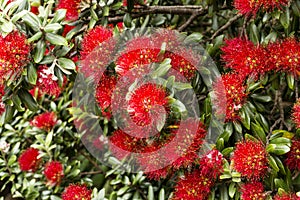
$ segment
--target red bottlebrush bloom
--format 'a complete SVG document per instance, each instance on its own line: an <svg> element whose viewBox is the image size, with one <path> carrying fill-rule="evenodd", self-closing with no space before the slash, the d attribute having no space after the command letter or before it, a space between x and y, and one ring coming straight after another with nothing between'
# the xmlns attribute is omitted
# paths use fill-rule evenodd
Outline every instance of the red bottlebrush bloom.
<svg viewBox="0 0 300 200"><path fill-rule="evenodd" d="M85 35L82 42L82 51L80 52L82 59L84 59L97 47L106 40L107 40L113 36L113 33L111 29L108 29L102 26L97 26L91 30L86 34Z"/></svg>
<svg viewBox="0 0 300 200"><path fill-rule="evenodd" d="M185 177L180 179L177 183L175 187L174 195L173 200L203 200L207 199L208 195L210 194L211 188L214 184L212 180L208 177L203 176L199 170L196 170L189 174L186 174Z"/></svg>
<svg viewBox="0 0 300 200"><path fill-rule="evenodd" d="M53 112L47 112L43 113L34 117L30 124L32 124L31 125L44 130L46 131L50 131L55 125L57 123L57 119L55 113Z"/></svg>
<svg viewBox="0 0 300 200"><path fill-rule="evenodd" d="M52 96L57 97L62 93L63 87L60 87L58 82L58 78L53 74L52 73L46 65L43 65L38 68L38 76L37 80L36 85L30 92L34 97L35 95L36 90L39 98L44 95L48 95Z"/></svg>
<svg viewBox="0 0 300 200"><path fill-rule="evenodd" d="M32 172L36 171L40 162L40 158L38 158L39 153L37 149L33 148L29 148L23 152L18 159L18 162L22 171L32 171Z"/></svg>
<svg viewBox="0 0 300 200"><path fill-rule="evenodd" d="M290 170L295 170L300 171L300 139L294 139L293 138L292 143L290 150L287 154L287 157L285 161L286 164Z"/></svg>
<svg viewBox="0 0 300 200"><path fill-rule="evenodd" d="M110 144L110 149L115 157L116 157L121 160L122 159L129 155L131 154L129 153L136 153L141 151L142 149L142 140L138 138L130 136L121 130L117 130L113 132L111 137L109 138Z"/></svg>
<svg viewBox="0 0 300 200"><path fill-rule="evenodd" d="M65 25L63 31L62 36L65 37L66 37L66 36L70 31L76 27L76 26Z"/></svg>
<svg viewBox="0 0 300 200"><path fill-rule="evenodd" d="M164 152L163 146L169 141L164 141L163 143L155 142L152 144L141 148L143 153L142 153L138 155L137 159L141 170L145 172L146 176L150 179L157 180L163 179L165 178L172 173L170 164L168 159L168 155Z"/></svg>
<svg viewBox="0 0 300 200"><path fill-rule="evenodd" d="M66 9L66 20L71 21L77 20L79 16L80 8L80 4L81 0L59 0L59 2L57 6L57 9Z"/></svg>
<svg viewBox="0 0 300 200"><path fill-rule="evenodd" d="M165 54L165 58L170 58L171 60L172 69L176 70L178 72L183 76L189 81L195 77L197 70L197 69L194 65L198 63L200 61L195 61L192 57L193 52L190 52L185 49L185 51L177 51L176 53L166 52ZM182 78L175 75L176 79L182 80Z"/></svg>
<svg viewBox="0 0 300 200"><path fill-rule="evenodd" d="M61 163L57 161L52 161L45 164L44 174L47 179L48 180L50 185L53 185L60 184L61 180L61 179L64 175L63 171L63 167Z"/></svg>
<svg viewBox="0 0 300 200"><path fill-rule="evenodd" d="M271 68L276 70L277 71L289 72L295 74L295 75L299 75L300 71L300 43L294 38L287 38L285 40L269 44L268 47L269 54L268 65Z"/></svg>
<svg viewBox="0 0 300 200"><path fill-rule="evenodd" d="M241 77L235 74L225 74L221 76L221 78L213 85L213 89L215 93L215 99L213 99L213 101L216 106L216 113L221 117L225 116L225 121L234 121L239 119L238 111L244 104L246 100L247 96L246 89L244 85L243 86L243 81Z"/></svg>
<svg viewBox="0 0 300 200"><path fill-rule="evenodd" d="M292 119L295 124L297 129L300 128L300 99L298 99L296 103L294 105L292 111Z"/></svg>
<svg viewBox="0 0 300 200"><path fill-rule="evenodd" d="M258 141L246 140L248 141L239 142L236 146L233 157L232 158L234 169L240 173L244 177L245 177L250 180L258 180L265 176L266 175L268 166L267 165L268 162L267 157L267 153L262 143Z"/></svg>
<svg viewBox="0 0 300 200"><path fill-rule="evenodd" d="M5 37L0 36L0 47L1 45L0 52L0 81L9 78L13 74L17 73L18 74L23 70L23 66L24 66L28 63L29 59L30 50L30 46L27 42L26 37L25 35L18 32L18 31L14 31L10 33Z"/></svg>
<svg viewBox="0 0 300 200"><path fill-rule="evenodd" d="M162 114L161 106L163 106L167 111L168 104L167 93L164 88L152 83L147 83L136 89L132 94L129 101L127 110L131 118L137 125L142 126L148 125L153 123L157 117Z"/></svg>
<svg viewBox="0 0 300 200"><path fill-rule="evenodd" d="M92 191L90 190L84 185L71 184L66 188L62 195L62 200L91 200L91 197Z"/></svg>
<svg viewBox="0 0 300 200"><path fill-rule="evenodd" d="M1 83L0 85L0 117L2 115L5 110L5 105L2 101L3 96L5 95L4 87Z"/></svg>
<svg viewBox="0 0 300 200"><path fill-rule="evenodd" d="M31 6L31 8L30 12L31 12L37 15L39 14L38 7L40 6Z"/></svg>
<svg viewBox="0 0 300 200"><path fill-rule="evenodd" d="M225 67L232 69L237 73L243 77L252 76L255 78L259 75L263 74L273 69L266 65L266 61L268 57L266 49L260 46L255 46L251 41L239 38L234 38L226 41L225 46L221 48L223 52L222 58L225 63Z"/></svg>
<svg viewBox="0 0 300 200"><path fill-rule="evenodd" d="M217 179L220 174L222 173L223 169L223 155L217 150L212 150L209 152L203 157L199 160L200 166L201 174L212 179Z"/></svg>
<svg viewBox="0 0 300 200"><path fill-rule="evenodd" d="M276 8L279 9L283 6L287 6L289 1L290 0L255 0L257 1L249 0L235 0L234 3L235 8L242 14L247 15L256 15L256 14L261 7L264 11L272 11Z"/></svg>
<svg viewBox="0 0 300 200"><path fill-rule="evenodd" d="M264 191L264 187L262 183L260 182L250 182L252 183L247 183L242 185L241 190L241 199L244 200L264 200L266 199L266 195Z"/></svg>
<svg viewBox="0 0 300 200"><path fill-rule="evenodd" d="M122 52L118 58L116 62L116 71L119 75L123 76L124 75L130 70L134 68L142 68L146 65L160 61L159 60L158 55L160 51L160 47L155 47L155 45L151 38L145 37L140 37L132 40L128 42L126 48L127 46L126 51Z"/></svg>
<svg viewBox="0 0 300 200"><path fill-rule="evenodd" d="M206 131L203 124L198 120L190 118L180 123L179 130L175 131L172 141L168 145L165 151L165 155L172 161L171 163L173 170L177 170L181 167L185 168L192 165L194 163L199 160L198 152L202 145L207 132Z"/></svg>
<svg viewBox="0 0 300 200"><path fill-rule="evenodd" d="M118 77L114 76L103 75L96 88L95 95L96 100L101 109L102 113L102 115L108 118L112 117L111 116L111 106L112 94L114 90L117 83L117 78Z"/></svg>
<svg viewBox="0 0 300 200"><path fill-rule="evenodd" d="M300 196L299 198L296 194L290 193L285 193L283 194L277 194L276 197L275 195L273 199L276 200L300 200Z"/></svg>

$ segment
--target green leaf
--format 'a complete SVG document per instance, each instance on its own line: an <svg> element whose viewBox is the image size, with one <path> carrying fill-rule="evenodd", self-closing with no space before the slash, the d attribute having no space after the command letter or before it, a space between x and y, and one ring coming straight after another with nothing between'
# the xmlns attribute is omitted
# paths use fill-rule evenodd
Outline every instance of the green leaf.
<svg viewBox="0 0 300 200"><path fill-rule="evenodd" d="M273 99L269 96L256 94L252 94L251 96L254 100L265 103L267 102L271 102L272 100Z"/></svg>
<svg viewBox="0 0 300 200"><path fill-rule="evenodd" d="M29 44L30 43L40 39L42 37L43 33L40 31L38 32L31 37L27 40Z"/></svg>
<svg viewBox="0 0 300 200"><path fill-rule="evenodd" d="M53 131L50 131L47 135L45 140L45 144L46 148L49 148L51 144L53 137Z"/></svg>
<svg viewBox="0 0 300 200"><path fill-rule="evenodd" d="M282 155L288 153L290 151L290 147L286 146L288 145L276 144L269 144L266 149L267 151L267 152L276 154L277 155Z"/></svg>
<svg viewBox="0 0 300 200"><path fill-rule="evenodd" d="M251 42L252 40L255 44L259 44L260 38L258 29L254 22L252 22L250 26L250 36Z"/></svg>
<svg viewBox="0 0 300 200"><path fill-rule="evenodd" d="M148 196L147 194L148 200L154 200L154 193L152 185L151 184L148 188Z"/></svg>
<svg viewBox="0 0 300 200"><path fill-rule="evenodd" d="M61 29L63 27L58 23L55 23L51 24L47 24L44 29L46 33L47 32L48 33L55 32Z"/></svg>
<svg viewBox="0 0 300 200"><path fill-rule="evenodd" d="M51 23L56 23L61 21L65 18L66 14L66 11L68 10L64 9L58 9L57 11L56 9L54 16L50 22Z"/></svg>
<svg viewBox="0 0 300 200"><path fill-rule="evenodd" d="M28 91L24 89L20 89L18 92L18 95L22 101L28 109L34 112L38 110L38 106L36 102Z"/></svg>
<svg viewBox="0 0 300 200"><path fill-rule="evenodd" d="M0 28L1 30L2 31L6 33L8 33L12 32L14 28L14 24L10 21L6 21L8 22L5 22L2 24Z"/></svg>
<svg viewBox="0 0 300 200"><path fill-rule="evenodd" d="M120 189L117 191L117 195L120 196L124 194L130 187L128 186L124 186L124 187Z"/></svg>
<svg viewBox="0 0 300 200"><path fill-rule="evenodd" d="M224 149L223 149L221 153L222 153L223 157L224 155L225 157L230 155L230 152L231 154L234 150L234 148L232 147L228 147Z"/></svg>
<svg viewBox="0 0 300 200"><path fill-rule="evenodd" d="M276 188L281 188L285 190L285 191L289 191L289 189L287 185L284 180L276 178L275 177L274 181Z"/></svg>
<svg viewBox="0 0 300 200"><path fill-rule="evenodd" d="M164 188L162 188L159 193L159 197L158 200L165 200L165 192Z"/></svg>
<svg viewBox="0 0 300 200"><path fill-rule="evenodd" d="M276 163L276 161L273 156L269 156L268 159L269 164L274 171L275 169L275 172L279 172L279 168Z"/></svg>
<svg viewBox="0 0 300 200"><path fill-rule="evenodd" d="M236 185L235 187L236 183L232 182L229 186L228 192L230 197L233 198L236 192Z"/></svg>
<svg viewBox="0 0 300 200"><path fill-rule="evenodd" d="M58 60L58 64L65 69L74 70L76 69L76 65L75 64L71 59L63 58L59 58Z"/></svg>
<svg viewBox="0 0 300 200"><path fill-rule="evenodd" d="M48 41L52 44L57 45L68 45L68 44L67 40L63 37L59 35L51 33L46 33L46 37L45 37L47 41Z"/></svg>
<svg viewBox="0 0 300 200"><path fill-rule="evenodd" d="M284 144L288 146L291 146L291 140L287 138L283 137L278 137L280 138L276 138L272 140L270 140L271 145L272 144Z"/></svg>
<svg viewBox="0 0 300 200"><path fill-rule="evenodd" d="M36 46L35 51L33 56L35 63L40 63L42 60L44 56L46 49L46 45L44 41L42 40L38 41L38 42Z"/></svg>
<svg viewBox="0 0 300 200"><path fill-rule="evenodd" d="M287 7L284 12L280 12L280 17L279 19L282 26L286 29L288 29L288 28L290 24L290 12L288 7Z"/></svg>
<svg viewBox="0 0 300 200"><path fill-rule="evenodd" d="M251 130L253 130L255 136L259 138L261 141L266 142L266 135L262 127L259 125L252 122L251 123Z"/></svg>
<svg viewBox="0 0 300 200"><path fill-rule="evenodd" d="M123 21L125 26L129 28L131 27L131 21L132 21L131 17L129 13L126 13L124 16Z"/></svg>
<svg viewBox="0 0 300 200"><path fill-rule="evenodd" d="M16 161L17 160L17 156L16 155L12 155L9 159L7 164L8 166L12 166Z"/></svg>
<svg viewBox="0 0 300 200"><path fill-rule="evenodd" d="M295 82L295 78L293 74L287 74L286 77L288 85L288 87L292 90L294 90Z"/></svg>
<svg viewBox="0 0 300 200"><path fill-rule="evenodd" d="M31 27L34 31L38 32L40 28L40 21L38 17L34 14L30 12L27 13L27 14L22 17L22 18L27 25Z"/></svg>
<svg viewBox="0 0 300 200"><path fill-rule="evenodd" d="M242 128L241 124L237 121L234 121L233 124L236 131L241 134L242 132Z"/></svg>
<svg viewBox="0 0 300 200"><path fill-rule="evenodd" d="M34 85L36 84L37 78L37 73L36 69L31 62L28 66L27 75L28 82Z"/></svg>

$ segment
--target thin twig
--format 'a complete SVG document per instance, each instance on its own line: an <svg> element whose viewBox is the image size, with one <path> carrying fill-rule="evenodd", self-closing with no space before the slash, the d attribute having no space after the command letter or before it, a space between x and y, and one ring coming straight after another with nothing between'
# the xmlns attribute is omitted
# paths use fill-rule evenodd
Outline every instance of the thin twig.
<svg viewBox="0 0 300 200"><path fill-rule="evenodd" d="M219 29L214 33L210 39L211 40L212 40L216 37L222 32L228 28L233 23L241 17L243 16L240 14L237 15L228 20L229 21L225 24Z"/></svg>
<svg viewBox="0 0 300 200"><path fill-rule="evenodd" d="M98 169L100 170L98 171L102 170L97 163L93 160L86 154L82 151L79 151L80 155L81 154L93 164L95 168L96 167Z"/></svg>
<svg viewBox="0 0 300 200"><path fill-rule="evenodd" d="M192 14L187 21L178 28L178 31L183 31L191 24L193 20L197 18L200 14L201 13L196 12Z"/></svg>
<svg viewBox="0 0 300 200"><path fill-rule="evenodd" d="M198 16L206 11L202 6L148 6L146 7L141 7L137 9L136 9L132 12L131 17L132 19L137 18L150 14L177 14L181 15L186 14L191 14L198 13ZM120 16L108 17L108 22L110 23L114 23L118 22L123 21L124 15L118 15Z"/></svg>
<svg viewBox="0 0 300 200"><path fill-rule="evenodd" d="M103 171L101 170L97 171L85 172L81 172L80 174L81 176L86 175L91 175L103 173Z"/></svg>

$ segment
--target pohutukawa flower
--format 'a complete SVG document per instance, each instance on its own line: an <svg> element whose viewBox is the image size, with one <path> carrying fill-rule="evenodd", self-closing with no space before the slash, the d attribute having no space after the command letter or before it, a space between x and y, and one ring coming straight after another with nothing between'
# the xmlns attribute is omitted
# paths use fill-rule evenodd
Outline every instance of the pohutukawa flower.
<svg viewBox="0 0 300 200"><path fill-rule="evenodd" d="M111 108L112 94L114 90L117 83L117 78L116 76L112 76L106 75L104 74L98 84L96 88L95 95L96 100L101 109L102 113L103 116L109 118L111 117Z"/></svg>
<svg viewBox="0 0 300 200"><path fill-rule="evenodd" d="M57 161L52 161L45 164L44 174L47 180L49 185L55 185L60 184L62 177L64 176L63 167L61 163Z"/></svg>
<svg viewBox="0 0 300 200"><path fill-rule="evenodd" d="M66 188L62 195L62 200L91 200L92 191L88 189L85 185L73 184L71 184Z"/></svg>
<svg viewBox="0 0 300 200"><path fill-rule="evenodd" d="M234 3L235 8L242 14L247 15L256 15L256 14L261 7L263 10L264 11L272 11L277 8L277 9L281 9L283 6L287 6L289 2L289 0L258 0L254 1L250 0L235 0Z"/></svg>
<svg viewBox="0 0 300 200"><path fill-rule="evenodd" d="M181 129L173 131L174 137L171 141L168 148L166 148L165 156L173 161L171 165L174 170L178 170L181 166L185 168L190 166L194 163L198 161L199 158L198 153L199 149L201 148L207 133L203 124L203 123L197 120L190 118L182 122L177 126Z"/></svg>
<svg viewBox="0 0 300 200"><path fill-rule="evenodd" d="M121 53L116 62L116 71L119 75L123 76L124 75L130 70L134 68L143 68L143 66L160 61L160 59L158 56L160 51L160 47L158 48L156 47L151 39L147 37L140 37L132 40L127 43L125 51Z"/></svg>
<svg viewBox="0 0 300 200"><path fill-rule="evenodd" d="M267 172L268 166L267 153L262 143L258 141L246 140L247 141L240 142L236 144L236 148L234 152L234 154L232 158L233 164L234 169L240 173L244 177L245 177L250 180L259 180L265 176Z"/></svg>
<svg viewBox="0 0 300 200"><path fill-rule="evenodd" d="M295 138L293 139L292 140L292 144L290 150L287 154L287 157L285 161L286 164L290 170L295 170L300 171L300 139L296 138Z"/></svg>
<svg viewBox="0 0 300 200"><path fill-rule="evenodd" d="M167 109L168 111L168 103L167 94L166 90L162 87L152 83L148 83L143 85L135 90L133 92L130 97L127 110L132 120L139 126L143 126L147 125L152 124L155 119L162 113L162 107L164 107L166 111Z"/></svg>
<svg viewBox="0 0 300 200"><path fill-rule="evenodd" d="M287 38L287 39L273 43L269 44L268 47L269 54L268 65L271 68L276 70L277 71L285 72L289 72L295 75L299 75L300 71L300 52L299 54L300 49L300 45L299 41L294 38Z"/></svg>
<svg viewBox="0 0 300 200"><path fill-rule="evenodd" d="M109 138L110 144L111 142L110 149L114 156L121 160L122 159L129 155L132 153L140 152L142 149L142 145L143 141L141 139L134 137L131 136L127 134L121 130L117 130L113 132L111 137Z"/></svg>
<svg viewBox="0 0 300 200"><path fill-rule="evenodd" d="M31 49L29 44L28 43L25 35L17 31L14 31L5 36L6 37L0 36L0 47L1 45L0 52L0 81L3 80L7 79L12 75L16 73L18 74L22 71L24 66L28 63L29 59L30 49Z"/></svg>
<svg viewBox="0 0 300 200"><path fill-rule="evenodd" d="M296 194L292 193L284 193L282 194L277 194L276 197L275 195L273 199L276 200L300 200L300 196L299 198Z"/></svg>
<svg viewBox="0 0 300 200"><path fill-rule="evenodd" d="M255 46L251 41L245 39L237 38L233 38L235 39L226 40L225 46L221 48L223 52L222 57L225 63L225 67L229 68L234 70L234 72L246 78L246 77L253 76L255 79L259 75L263 74L268 71L273 69L266 65L266 61L268 57L267 52L263 47L259 46Z"/></svg>
<svg viewBox="0 0 300 200"><path fill-rule="evenodd" d="M164 56L166 57L164 58L170 58L171 60L172 69L176 70L177 71L189 81L195 77L197 70L195 66L194 67L194 63L198 63L199 61L192 62L196 59L193 59L192 56L193 52L185 49L184 51L177 51L174 53L170 52L166 52ZM180 80L182 80L177 76L175 75L176 78Z"/></svg>
<svg viewBox="0 0 300 200"><path fill-rule="evenodd" d="M174 195L173 199L176 200L202 200L207 199L207 198L210 193L212 185L213 187L214 182L208 177L203 176L199 170L196 170L191 173L187 174L182 178L178 181L175 187Z"/></svg>
<svg viewBox="0 0 300 200"><path fill-rule="evenodd" d="M45 65L38 67L38 76L37 80L36 85L30 92L34 97L36 92L37 92L37 95L39 98L44 95L48 95L50 96L57 97L61 94L63 90L63 86L60 86L58 82L58 78L53 74L52 73L46 65Z"/></svg>
<svg viewBox="0 0 300 200"><path fill-rule="evenodd" d="M113 34L112 30L99 25L90 30L86 35L85 33L82 43L82 51L80 52L82 59L84 59L97 47L102 43L107 40L113 36Z"/></svg>
<svg viewBox="0 0 300 200"><path fill-rule="evenodd" d="M57 122L57 118L55 113L53 112L47 112L43 113L34 117L34 119L30 122L31 126L34 126L38 128L42 129L46 131L50 131L56 124Z"/></svg>
<svg viewBox="0 0 300 200"><path fill-rule="evenodd" d="M71 21L77 20L79 16L80 10L80 4L81 0L59 0L59 2L57 6L57 9L66 9L66 20Z"/></svg>
<svg viewBox="0 0 300 200"><path fill-rule="evenodd" d="M32 171L32 172L36 171L38 167L41 160L42 159L38 158L39 152L37 149L33 148L28 148L22 153L18 159L18 162L22 171Z"/></svg>
<svg viewBox="0 0 300 200"><path fill-rule="evenodd" d="M250 182L252 183L247 183L242 185L241 188L241 199L244 200L265 200L267 196L264 190L264 187L262 183L260 182Z"/></svg>
<svg viewBox="0 0 300 200"><path fill-rule="evenodd" d="M214 103L216 106L216 113L221 117L225 116L225 121L232 121L239 120L240 118L238 113L239 109L243 106L246 100L247 96L246 89L244 85L243 86L243 81L241 77L235 74L229 73L221 76L221 78L217 80L213 86L213 90L215 94L215 99L213 99Z"/></svg>
<svg viewBox="0 0 300 200"><path fill-rule="evenodd" d="M201 174L207 177L209 177L216 180L223 171L223 155L217 150L212 150L209 152L199 160L200 166Z"/></svg>
<svg viewBox="0 0 300 200"><path fill-rule="evenodd" d="M296 126L297 129L300 128L300 99L298 99L294 105L292 111L292 117L291 117Z"/></svg>
<svg viewBox="0 0 300 200"><path fill-rule="evenodd" d="M5 85L0 84L0 117L2 115L5 110L5 105L2 100L3 96L5 95L4 86Z"/></svg>

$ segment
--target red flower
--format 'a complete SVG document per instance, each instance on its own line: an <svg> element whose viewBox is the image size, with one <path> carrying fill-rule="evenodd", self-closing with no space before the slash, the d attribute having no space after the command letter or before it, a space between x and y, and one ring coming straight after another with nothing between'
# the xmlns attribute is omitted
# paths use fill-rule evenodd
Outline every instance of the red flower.
<svg viewBox="0 0 300 200"><path fill-rule="evenodd" d="M282 194L276 194L278 195L274 196L274 200L300 200L300 196L299 198L296 194L290 193L286 193Z"/></svg>
<svg viewBox="0 0 300 200"><path fill-rule="evenodd" d="M46 65L41 65L43 66L39 66L38 71L38 76L37 80L36 85L30 92L34 97L36 92L37 92L37 96L40 98L41 96L46 95L57 97L62 93L63 87L60 87L58 83L58 79L50 70Z"/></svg>
<svg viewBox="0 0 300 200"><path fill-rule="evenodd" d="M174 170L178 170L181 166L185 168L192 165L194 163L199 159L198 152L202 145L207 132L206 131L203 124L198 120L190 118L181 122L179 130L173 131L173 134L176 135L168 145L168 148L166 148L165 156L169 158L173 162L169 164L171 164Z"/></svg>
<svg viewBox="0 0 300 200"><path fill-rule="evenodd" d="M239 142L236 146L236 150L235 148L234 154L232 158L234 169L240 173L244 177L245 177L250 180L258 180L265 176L266 175L268 166L267 165L268 162L267 157L267 153L265 149L265 148L261 142L249 140L245 140L247 141Z"/></svg>
<svg viewBox="0 0 300 200"><path fill-rule="evenodd" d="M50 131L55 125L57 123L57 119L55 113L53 112L47 112L43 113L34 117L34 119L30 122L31 126L34 126L38 128L42 129L46 131Z"/></svg>
<svg viewBox="0 0 300 200"><path fill-rule="evenodd" d="M200 61L199 60L197 61L192 57L193 53L194 52L189 51L186 49L183 50L185 51L177 51L174 53L170 52L166 52L165 54L165 58L170 58L171 60L171 62L172 68L178 72L183 76L189 81L195 77L197 70L197 68L193 65L196 64ZM176 79L182 80L182 78L175 75Z"/></svg>
<svg viewBox="0 0 300 200"><path fill-rule="evenodd" d="M252 183L247 183L242 185L241 190L241 199L244 200L264 200L266 199L266 195L264 191L264 187L262 183L260 182L250 182Z"/></svg>
<svg viewBox="0 0 300 200"><path fill-rule="evenodd" d="M221 76L221 78L217 80L213 86L213 89L215 93L215 99L213 99L213 102L216 106L216 113L221 117L225 116L225 121L234 121L239 119L238 111L244 104L246 100L247 96L246 89L244 85L243 84L243 80L238 75L234 74L225 74Z"/></svg>
<svg viewBox="0 0 300 200"><path fill-rule="evenodd" d="M77 20L79 16L80 8L79 10L81 0L59 0L59 2L57 6L57 9L66 9L66 20L71 21Z"/></svg>
<svg viewBox="0 0 300 200"><path fill-rule="evenodd" d="M111 107L112 95L114 90L117 83L117 77L115 76L109 76L104 74L98 84L96 88L95 95L96 100L101 109L102 113L103 116L109 118L111 117Z"/></svg>
<svg viewBox="0 0 300 200"><path fill-rule="evenodd" d="M273 43L269 44L268 47L269 54L268 65L269 67L278 71L288 72L292 73L296 75L300 73L300 43L294 38L287 38L287 39Z"/></svg>
<svg viewBox="0 0 300 200"><path fill-rule="evenodd" d="M285 161L286 164L290 170L295 170L300 171L300 139L295 139L295 137L292 141L292 144L290 150L287 154L287 157Z"/></svg>
<svg viewBox="0 0 300 200"><path fill-rule="evenodd" d="M201 174L212 179L217 179L220 174L222 173L223 169L223 155L217 150L212 150L209 152L199 160L200 166Z"/></svg>
<svg viewBox="0 0 300 200"><path fill-rule="evenodd" d="M235 8L242 14L249 15L256 15L256 14L261 7L264 11L272 11L276 8L279 9L283 6L287 6L289 1L290 0L255 0L257 1L249 0L235 0L234 3Z"/></svg>
<svg viewBox="0 0 300 200"><path fill-rule="evenodd" d="M110 143L110 149L115 157L116 157L121 160L122 159L129 155L131 154L129 153L136 153L142 151L143 143L144 142L140 139L135 137L133 137L127 134L121 130L117 130L113 132L111 137L109 139Z"/></svg>
<svg viewBox="0 0 300 200"><path fill-rule="evenodd" d="M46 163L44 171L44 173L46 177L49 182L50 185L53 185L60 184L61 180L61 179L64 175L63 171L63 167L61 163L57 161L53 161Z"/></svg>
<svg viewBox="0 0 300 200"><path fill-rule="evenodd" d="M80 52L82 59L84 59L97 47L106 40L107 40L113 36L113 34L112 30L99 25L95 27L86 34L85 35L82 42L82 51Z"/></svg>
<svg viewBox="0 0 300 200"><path fill-rule="evenodd" d="M211 188L214 184L212 180L208 177L203 176L199 170L196 170L191 173L186 175L178 181L175 187L174 195L173 200L203 200L207 199L208 195L210 194Z"/></svg>
<svg viewBox="0 0 300 200"><path fill-rule="evenodd" d="M164 88L155 84L151 83L148 83L143 85L135 90L133 92L130 98L127 109L129 114L133 121L134 122L139 126L143 126L151 124L156 121L154 120L161 115L163 111L162 110L161 106L163 106L166 110L168 106L168 104L167 93Z"/></svg>
<svg viewBox="0 0 300 200"><path fill-rule="evenodd" d="M90 190L84 185L70 184L65 190L62 195L62 200L91 200L91 197L92 191Z"/></svg>
<svg viewBox="0 0 300 200"><path fill-rule="evenodd" d="M266 61L268 57L266 49L260 46L255 46L251 41L239 38L234 38L226 41L225 46L221 48L223 52L222 57L225 63L225 67L232 69L238 74L243 77L251 76L255 78L259 75L261 75L273 69L266 65Z"/></svg>
<svg viewBox="0 0 300 200"><path fill-rule="evenodd" d="M30 46L27 42L26 37L25 35L17 31L14 31L10 33L5 37L0 36L0 44L1 48L0 49L0 81L6 79L10 77L15 73L19 74L23 69L23 65L24 66L28 63L29 59L28 57L30 53Z"/></svg>
<svg viewBox="0 0 300 200"><path fill-rule="evenodd" d="M33 6L32 4L31 8L30 12L31 12L37 15L39 14L38 7L40 6Z"/></svg>
<svg viewBox="0 0 300 200"><path fill-rule="evenodd" d="M125 51L121 53L116 62L116 69L117 73L123 76L124 75L130 70L134 68L142 68L145 66L159 61L158 55L160 51L160 48L156 48L155 45L151 39L152 38L144 37L140 37L132 40L127 43L126 47L127 47Z"/></svg>
<svg viewBox="0 0 300 200"><path fill-rule="evenodd" d="M298 99L294 105L292 111L292 119L295 124L297 129L300 128L300 99Z"/></svg>
<svg viewBox="0 0 300 200"><path fill-rule="evenodd" d="M5 95L4 86L5 85L0 84L0 117L2 115L5 110L5 105L2 101L3 96Z"/></svg>
<svg viewBox="0 0 300 200"><path fill-rule="evenodd" d="M18 160L20 167L21 170L24 171L32 171L32 172L36 171L40 162L40 158L38 158L39 153L37 149L33 148L29 148L23 152L20 156Z"/></svg>

